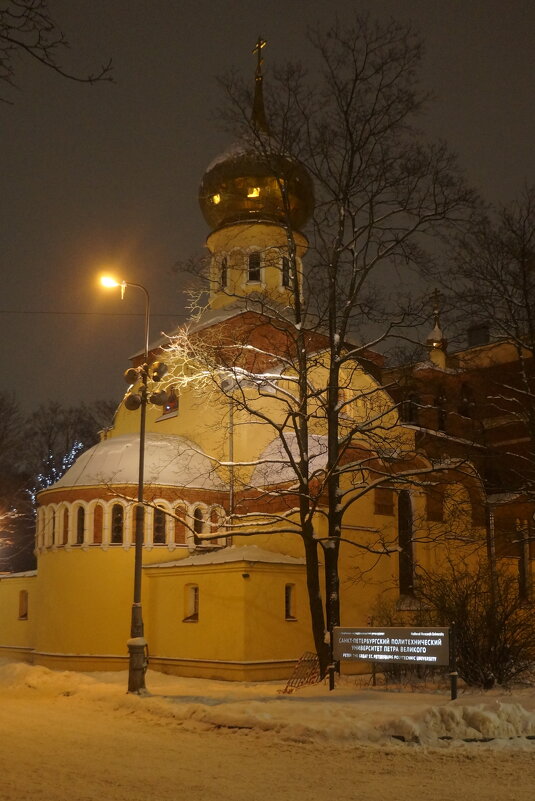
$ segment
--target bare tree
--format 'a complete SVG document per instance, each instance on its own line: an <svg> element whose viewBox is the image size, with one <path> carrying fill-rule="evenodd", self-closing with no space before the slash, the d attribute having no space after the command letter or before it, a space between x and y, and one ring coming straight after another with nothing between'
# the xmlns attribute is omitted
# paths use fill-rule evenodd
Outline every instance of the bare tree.
<svg viewBox="0 0 535 801"><path fill-rule="evenodd" d="M1 4L0 11L0 81L13 87L15 80L17 57L25 55L47 68L70 80L86 83L93 83L104 80L111 80L111 61L100 66L95 72L84 75L69 71L63 64L58 56L69 47L68 41L51 14L47 0L9 0Z"/></svg>
<svg viewBox="0 0 535 801"><path fill-rule="evenodd" d="M20 412L17 403L13 397L0 394L0 537L1 543L0 564L2 568L14 571L34 568L33 549L34 544L35 512L34 503L36 493L57 481L71 465L78 454L97 442L99 430L111 424L115 407L114 403L107 401L99 401L92 405L65 408L61 404L53 402L42 405L25 418Z"/></svg>
<svg viewBox="0 0 535 801"><path fill-rule="evenodd" d="M27 476L24 472L20 460L20 455L24 445L24 439L22 431L23 419L14 396L0 393L0 570L15 569L23 552L26 557L28 550L26 539L19 537L24 526L24 516L28 505L26 497ZM25 540L21 547L21 539Z"/></svg>
<svg viewBox="0 0 535 801"><path fill-rule="evenodd" d="M442 277L446 297L452 310L450 323L453 333L460 336L466 333L467 320L481 329L482 338L475 342L480 345L489 344L487 362L484 369L478 368L476 350L472 364L468 354L463 361L472 384L471 388L480 408L483 427L489 449L489 489L521 492L531 499L535 498L535 368L534 356L535 336L535 187L527 187L516 202L473 218L471 228L452 241L451 259ZM501 425L485 431L484 419L500 421Z"/></svg>
<svg viewBox="0 0 535 801"><path fill-rule="evenodd" d="M298 67L289 66L276 73L269 96L269 127L258 112L258 81L254 116L250 120L251 96L232 79L224 84L229 98L226 119L241 131L243 147L236 149L236 158L254 158L271 178L271 204L257 210L258 220L267 213L285 231L285 241L263 253L264 264L274 261L287 271L288 300L283 304L267 291L243 296L235 285L218 286L250 312L248 317L177 336L172 346L178 356L172 380L187 386L191 380L216 381L240 423L253 419L271 428L274 442L254 465L228 461L235 478L254 466L256 479L244 478L232 520L232 533L260 530L253 510L263 508L262 531L292 531L301 536L306 557L308 588L315 643L323 671L329 662L328 632L339 622L338 555L346 520L363 495L378 487L399 488L428 476L437 467L417 458L413 437L399 426L397 410L382 380L377 346L412 326L417 311L402 302L405 272L424 258L423 242L444 226L465 219L475 200L456 170L454 159L444 146L423 144L411 124L427 99L418 87L418 71L422 53L421 43L410 27L393 22L383 26L359 17L352 28L312 32L311 41L321 57L323 75L314 82ZM314 214L306 232L310 242L307 267L300 263L303 238L296 231L296 185L303 185L302 167L313 178L315 195ZM400 550L398 544L379 535L351 539L352 545L380 555ZM320 587L320 544L325 558L327 597L324 610ZM212 262L210 278L213 289L220 278ZM207 197L213 189L209 172L203 186ZM399 284L397 293L384 290L393 281ZM248 216L255 221L254 207Z"/></svg>
<svg viewBox="0 0 535 801"><path fill-rule="evenodd" d="M57 402L44 403L28 416L24 429L27 443L23 453L24 468L33 478L34 485L33 492L46 488L58 480L71 465L78 454L97 443L99 430L111 425L116 404L109 401L100 401L90 405L84 403L76 407L65 407Z"/></svg>

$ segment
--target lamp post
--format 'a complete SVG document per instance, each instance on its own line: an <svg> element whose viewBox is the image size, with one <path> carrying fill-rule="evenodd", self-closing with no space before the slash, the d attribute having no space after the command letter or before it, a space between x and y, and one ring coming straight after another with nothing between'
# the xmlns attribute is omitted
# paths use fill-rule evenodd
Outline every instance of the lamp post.
<svg viewBox="0 0 535 801"><path fill-rule="evenodd" d="M139 461L137 501L135 519L134 589L131 616L130 638L127 642L129 656L128 693L142 694L145 690L145 652L147 644L144 635L141 595L142 575L142 553L144 537L144 466L148 368L150 297L146 288L140 284L123 281L119 282L112 278L106 276L101 278L102 285L106 287L121 287L121 299L123 299L127 286L140 289L145 295L144 357L143 364L136 372L141 381L139 392L140 403L129 408L140 408Z"/></svg>

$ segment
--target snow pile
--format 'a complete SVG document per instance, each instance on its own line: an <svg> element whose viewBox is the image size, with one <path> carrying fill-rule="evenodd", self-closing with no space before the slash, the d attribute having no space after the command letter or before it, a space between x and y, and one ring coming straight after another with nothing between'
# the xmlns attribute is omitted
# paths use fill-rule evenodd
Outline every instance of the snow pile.
<svg viewBox="0 0 535 801"><path fill-rule="evenodd" d="M148 695L142 697L126 694L127 672L89 674L53 671L28 664L0 662L0 697L26 699L31 697L34 705L62 695L73 709L113 710L116 714L133 715L149 724L195 730L241 730L251 734L274 733L281 739L296 742L335 741L341 746L359 743L394 744L402 741L436 746L467 741L490 741L495 746L506 743L518 747L535 747L535 688L525 688L514 694L496 691L491 694L464 694L455 702L450 701L448 692L388 692L384 690L357 687L354 680L344 679L333 693L324 685L305 688L291 695L281 695L282 683L235 683L174 677L150 671L147 676Z"/></svg>
<svg viewBox="0 0 535 801"><path fill-rule="evenodd" d="M509 703L497 701L469 706L452 704L448 706L431 707L418 715L411 717L405 716L382 725L382 730L405 741L430 744L442 740L484 741L531 737L535 737L535 714L527 710L519 703Z"/></svg>

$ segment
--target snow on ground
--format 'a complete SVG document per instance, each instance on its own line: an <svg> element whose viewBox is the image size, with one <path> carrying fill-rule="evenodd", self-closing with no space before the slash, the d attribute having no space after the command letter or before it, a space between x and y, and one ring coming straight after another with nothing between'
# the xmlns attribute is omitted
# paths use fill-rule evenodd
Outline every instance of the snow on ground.
<svg viewBox="0 0 535 801"><path fill-rule="evenodd" d="M281 694L284 683L236 683L174 677L151 671L147 675L148 694L142 697L126 694L127 672L99 673L90 674L53 671L38 666L0 661L0 704L2 696L11 700L32 698L35 703L53 698L68 697L74 711L77 704L97 710L118 710L161 725L183 725L210 730L225 729L275 733L289 742L331 742L341 746L358 744L390 745L405 742L446 748L468 741L486 742L489 748L535 749L535 686L512 691L496 690L491 692L461 691L456 701L451 701L447 689L412 692L408 690L395 691L358 685L354 678L344 677L332 693L324 684L301 689L290 695Z"/></svg>
<svg viewBox="0 0 535 801"><path fill-rule="evenodd" d="M435 801L532 801L535 778L535 708L535 690L526 688L516 692L464 693L453 703L445 689L423 692L387 691L346 679L331 694L324 685L304 689L290 696L279 694L282 683L234 683L178 678L150 672L146 678L150 693L143 697L126 694L127 673L87 674L53 671L38 666L0 662L0 801L175 801L180 797L196 801L344 801L419 801L426 798Z"/></svg>

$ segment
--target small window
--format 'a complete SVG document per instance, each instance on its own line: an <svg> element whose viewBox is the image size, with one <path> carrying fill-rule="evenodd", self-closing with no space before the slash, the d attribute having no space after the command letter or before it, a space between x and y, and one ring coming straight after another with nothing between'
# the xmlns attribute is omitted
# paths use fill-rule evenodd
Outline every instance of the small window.
<svg viewBox="0 0 535 801"><path fill-rule="evenodd" d="M174 387L171 387L168 392L168 399L163 408L165 415L178 412L179 406L179 397Z"/></svg>
<svg viewBox="0 0 535 801"><path fill-rule="evenodd" d="M518 529L516 520L512 518L500 518L495 520L495 532L494 530L496 556L500 558L518 558L521 556L520 543L520 539L518 535Z"/></svg>
<svg viewBox="0 0 535 801"><path fill-rule="evenodd" d="M183 622L193 623L199 621L199 586L191 584L185 587L185 612Z"/></svg>
<svg viewBox="0 0 535 801"><path fill-rule="evenodd" d="M254 252L250 253L248 259L248 282L260 282L261 278L261 259L259 250Z"/></svg>
<svg viewBox="0 0 535 801"><path fill-rule="evenodd" d="M470 489L469 491L471 508L471 524L475 527L485 527L487 523L485 499L481 493L475 489Z"/></svg>
<svg viewBox="0 0 535 801"><path fill-rule="evenodd" d="M81 545L84 543L85 533L85 510L83 507L79 507L77 511L76 528L76 545Z"/></svg>
<svg viewBox="0 0 535 801"><path fill-rule="evenodd" d="M19 590L19 611L18 618L21 620L28 620L28 590Z"/></svg>
<svg viewBox="0 0 535 801"><path fill-rule="evenodd" d="M290 262L289 257L283 256L281 261L282 283L283 288L290 288L291 284L290 267Z"/></svg>
<svg viewBox="0 0 535 801"><path fill-rule="evenodd" d="M439 394L435 399L434 404L437 410L437 426L438 430L444 432L446 431L447 421L446 398L444 394Z"/></svg>
<svg viewBox="0 0 535 801"><path fill-rule="evenodd" d="M470 387L464 382L461 387L460 400L458 411L460 415L469 418L473 417L474 408L475 404L474 403L473 393Z"/></svg>
<svg viewBox="0 0 535 801"><path fill-rule="evenodd" d="M297 619L295 613L295 584L285 584L284 602L285 614L285 619L293 621Z"/></svg>
<svg viewBox="0 0 535 801"><path fill-rule="evenodd" d="M410 597L414 596L414 576L415 566L413 546L413 524L412 507L410 495L408 491L404 490L399 493L398 520L398 536L399 552L398 556L399 574L399 591L401 596L406 596Z"/></svg>
<svg viewBox="0 0 535 801"><path fill-rule="evenodd" d="M223 289L227 288L228 284L228 262L226 256L222 258L220 268L220 278L221 288Z"/></svg>
<svg viewBox="0 0 535 801"><path fill-rule="evenodd" d="M417 425L419 421L419 417L420 399L418 395L414 393L412 393L402 402L400 412L402 421L411 424Z"/></svg>
<svg viewBox="0 0 535 801"><path fill-rule="evenodd" d="M114 504L112 508L111 529L111 544L123 544L124 510L122 504Z"/></svg>
<svg viewBox="0 0 535 801"><path fill-rule="evenodd" d="M394 493L391 488L377 487L374 492L374 513L378 515L394 515Z"/></svg>
<svg viewBox="0 0 535 801"><path fill-rule="evenodd" d="M153 544L166 544L166 514L162 508L159 507L154 510L153 533Z"/></svg>

